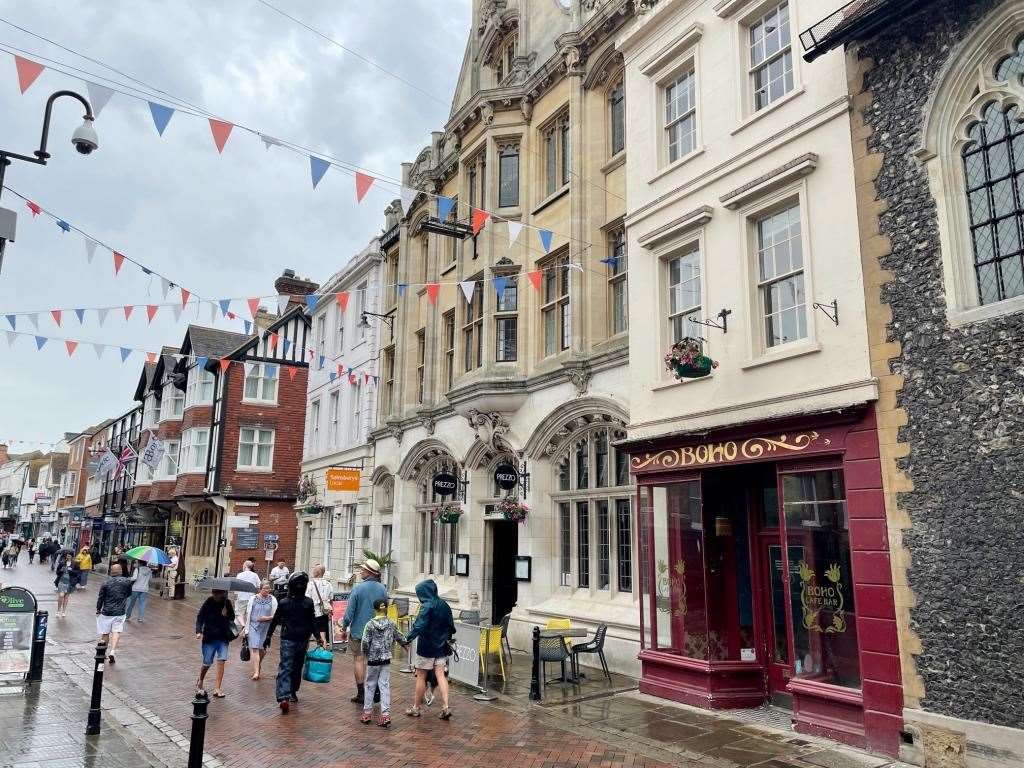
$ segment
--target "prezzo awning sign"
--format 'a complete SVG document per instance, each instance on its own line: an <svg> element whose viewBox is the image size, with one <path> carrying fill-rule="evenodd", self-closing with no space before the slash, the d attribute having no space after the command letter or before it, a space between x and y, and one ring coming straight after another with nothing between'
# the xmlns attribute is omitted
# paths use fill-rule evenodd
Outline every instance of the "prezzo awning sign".
<svg viewBox="0 0 1024 768"><path fill-rule="evenodd" d="M804 452L824 449L832 445L832 440L815 431L793 434L783 434L773 437L756 437L747 439L722 441L668 449L652 453L634 455L631 459L631 470L636 472L707 466L740 462L776 459L800 454Z"/></svg>
<svg viewBox="0 0 1024 768"><path fill-rule="evenodd" d="M439 473L434 476L432 480L432 485L434 493L441 497L446 497L454 495L458 486L458 479L454 474L448 473Z"/></svg>

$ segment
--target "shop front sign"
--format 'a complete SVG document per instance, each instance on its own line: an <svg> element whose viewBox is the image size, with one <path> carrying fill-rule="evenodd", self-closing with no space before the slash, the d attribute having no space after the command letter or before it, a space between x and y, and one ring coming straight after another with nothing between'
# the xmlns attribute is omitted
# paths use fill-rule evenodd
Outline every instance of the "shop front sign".
<svg viewBox="0 0 1024 768"><path fill-rule="evenodd" d="M442 472L435 475L432 479L432 485L434 493L443 498L455 495L458 485L458 479L454 474Z"/></svg>
<svg viewBox="0 0 1024 768"><path fill-rule="evenodd" d="M793 456L809 451L825 449L832 444L832 440L816 431L808 431L794 434L781 434L776 436L711 442L662 450L657 452L634 455L630 460L633 472L710 466Z"/></svg>
<svg viewBox="0 0 1024 768"><path fill-rule="evenodd" d="M501 463L495 467L494 474L494 478L495 482L500 489L508 491L516 487L519 483L519 473L517 469L514 465L507 463Z"/></svg>
<svg viewBox="0 0 1024 768"><path fill-rule="evenodd" d="M354 491L358 491L360 487L360 479L361 473L359 468L353 467L338 467L327 469L325 474L326 484L326 489L333 492Z"/></svg>
<svg viewBox="0 0 1024 768"><path fill-rule="evenodd" d="M801 560L798 567L800 582L800 599L803 616L802 621L804 628L814 632L829 634L842 634L847 628L844 608L845 604L841 570L838 564L832 564L824 573L824 578L819 581L816 574L806 562ZM821 621L822 612L830 613L833 619L823 627Z"/></svg>

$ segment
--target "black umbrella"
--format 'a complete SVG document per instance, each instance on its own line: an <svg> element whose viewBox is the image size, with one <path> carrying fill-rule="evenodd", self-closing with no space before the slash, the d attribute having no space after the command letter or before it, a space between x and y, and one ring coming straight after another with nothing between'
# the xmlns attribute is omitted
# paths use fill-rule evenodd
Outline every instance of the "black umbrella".
<svg viewBox="0 0 1024 768"><path fill-rule="evenodd" d="M216 590L255 593L260 589L248 581L236 578L228 578L230 577L218 578L207 577L199 580L195 585L195 589L199 591L211 591Z"/></svg>

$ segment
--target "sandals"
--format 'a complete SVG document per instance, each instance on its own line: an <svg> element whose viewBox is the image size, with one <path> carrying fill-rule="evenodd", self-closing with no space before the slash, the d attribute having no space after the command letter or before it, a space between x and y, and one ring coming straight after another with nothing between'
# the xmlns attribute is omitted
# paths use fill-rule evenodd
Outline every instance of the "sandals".
<svg viewBox="0 0 1024 768"><path fill-rule="evenodd" d="M219 690L214 690L212 694L214 696L213 697L222 699L226 697L226 694Z"/></svg>
<svg viewBox="0 0 1024 768"><path fill-rule="evenodd" d="M419 708L414 706L409 708L405 710L405 715L412 717L417 717L415 718L421 717L421 713Z"/></svg>
<svg viewBox="0 0 1024 768"><path fill-rule="evenodd" d="M371 713L363 711L360 715L359 722L365 725L369 725L371 723L372 719Z"/></svg>
<svg viewBox="0 0 1024 768"><path fill-rule="evenodd" d="M378 717L377 724L379 727L386 728L390 726L391 722L391 718L389 714L383 714Z"/></svg>

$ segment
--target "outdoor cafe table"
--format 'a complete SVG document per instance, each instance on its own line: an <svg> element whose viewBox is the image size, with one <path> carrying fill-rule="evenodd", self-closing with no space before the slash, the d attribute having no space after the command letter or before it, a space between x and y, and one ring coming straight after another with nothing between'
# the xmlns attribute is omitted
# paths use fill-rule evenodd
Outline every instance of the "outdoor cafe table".
<svg viewBox="0 0 1024 768"><path fill-rule="evenodd" d="M540 632L540 638L552 638L556 637L567 638L582 638L587 636L588 632L585 628L571 627L570 628L552 629L542 629ZM575 675L568 679L562 677L562 682L566 682L579 683L579 675Z"/></svg>

